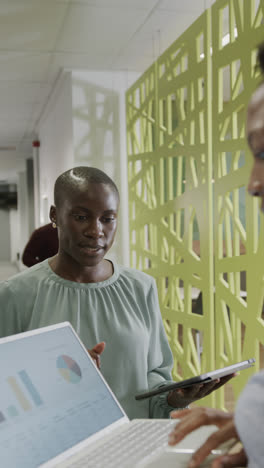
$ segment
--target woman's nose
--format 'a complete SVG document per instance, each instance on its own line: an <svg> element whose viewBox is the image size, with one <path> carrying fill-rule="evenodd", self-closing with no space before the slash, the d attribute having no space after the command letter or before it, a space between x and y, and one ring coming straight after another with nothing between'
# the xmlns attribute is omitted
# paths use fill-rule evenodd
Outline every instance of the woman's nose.
<svg viewBox="0 0 264 468"><path fill-rule="evenodd" d="M84 233L86 237L93 237L98 238L103 236L102 225L100 221L96 220L95 221L91 221L88 226L86 226Z"/></svg>

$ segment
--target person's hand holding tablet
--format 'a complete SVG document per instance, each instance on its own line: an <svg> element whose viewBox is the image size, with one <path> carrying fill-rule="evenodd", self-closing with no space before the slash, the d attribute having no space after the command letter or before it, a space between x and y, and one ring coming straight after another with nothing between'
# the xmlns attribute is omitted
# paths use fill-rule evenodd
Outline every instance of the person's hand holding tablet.
<svg viewBox="0 0 264 468"><path fill-rule="evenodd" d="M249 359L220 369L219 369L185 380L171 384L158 387L146 392L136 395L134 399L139 400L147 398L166 392L168 393L167 400L170 405L175 408L183 408L187 406L191 403L208 395L222 386L232 378L241 370L246 369L254 365L255 359Z"/></svg>
<svg viewBox="0 0 264 468"><path fill-rule="evenodd" d="M168 395L167 400L169 405L175 408L182 408L186 407L190 404L208 395L219 388L236 375L233 373L224 377L210 381L206 383L200 383L194 384L185 388L176 388L175 390L171 390Z"/></svg>

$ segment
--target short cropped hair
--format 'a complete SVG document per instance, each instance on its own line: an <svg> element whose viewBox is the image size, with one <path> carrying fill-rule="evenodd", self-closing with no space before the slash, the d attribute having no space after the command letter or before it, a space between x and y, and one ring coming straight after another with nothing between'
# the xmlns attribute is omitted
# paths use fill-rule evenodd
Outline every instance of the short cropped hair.
<svg viewBox="0 0 264 468"><path fill-rule="evenodd" d="M59 206L64 199L67 193L71 193L77 189L79 189L81 184L92 183L98 184L102 184L110 186L116 194L119 200L119 192L117 187L113 180L105 173L97 168L85 166L79 166L66 171L63 173L56 179L54 189L54 201L56 206Z"/></svg>

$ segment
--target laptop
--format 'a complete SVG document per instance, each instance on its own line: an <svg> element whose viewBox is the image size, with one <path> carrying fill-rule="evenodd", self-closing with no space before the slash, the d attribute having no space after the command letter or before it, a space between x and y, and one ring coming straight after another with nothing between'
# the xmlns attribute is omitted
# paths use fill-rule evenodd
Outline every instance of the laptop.
<svg viewBox="0 0 264 468"><path fill-rule="evenodd" d="M129 420L116 398L70 324L67 322L0 339L0 389L0 468L14 468L89 467L93 468L118 467L140 468L153 466L186 466L191 454L205 439L212 432L213 428L203 428L191 434L180 444L172 449L168 447L168 436L176 422L172 420Z"/></svg>

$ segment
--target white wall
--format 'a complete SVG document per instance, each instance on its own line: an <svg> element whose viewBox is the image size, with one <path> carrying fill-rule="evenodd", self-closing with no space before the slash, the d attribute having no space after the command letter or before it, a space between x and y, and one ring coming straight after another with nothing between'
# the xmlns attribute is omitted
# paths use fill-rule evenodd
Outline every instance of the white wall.
<svg viewBox="0 0 264 468"><path fill-rule="evenodd" d="M138 77L139 73L117 72L73 71L72 76L73 129L74 149L74 165L89 165L105 171L115 182L119 188L121 201L119 219L119 226L115 243L111 250L109 257L125 265L129 265L129 244L128 211L127 170L125 92Z"/></svg>
<svg viewBox="0 0 264 468"><path fill-rule="evenodd" d="M9 210L6 210L0 209L0 218L1 232L0 253L0 261L10 261L10 248L11 250L10 241L10 225Z"/></svg>
<svg viewBox="0 0 264 468"><path fill-rule="evenodd" d="M21 263L17 261L17 254L22 254L25 245L30 235L28 206L29 204L29 193L27 183L27 169L26 160L32 156L29 152L7 151L5 152L1 152L1 178L5 179L6 178L13 183L17 184L18 200L17 210L10 210L8 218L9 226L9 236L7 244L2 233L1 238L2 248L7 250L5 251L9 253L9 261L18 263L20 269ZM14 169L16 169L16 176L15 174ZM1 224L3 226L2 221Z"/></svg>
<svg viewBox="0 0 264 468"><path fill-rule="evenodd" d="M18 215L19 237L19 248L20 258L21 258L24 248L28 240L31 233L29 232L28 213L28 205L27 182L27 178L26 173L27 172L23 171L18 173L17 193L18 201ZM21 267L22 263L20 261L18 267Z"/></svg>
<svg viewBox="0 0 264 468"><path fill-rule="evenodd" d="M36 188L40 195L39 202L35 209L39 211L39 216L35 216L40 222L36 227L49 221L48 215L50 206L53 202L53 190L54 182L59 174L73 166L72 117L72 102L71 95L72 85L70 72L61 73L61 75L47 103L36 130L41 144L39 151L39 187ZM29 206L26 167L25 161L27 155L17 155L17 168L18 210L10 212L10 218L8 225L11 229L11 246L6 245L4 250L9 253L8 261L16 262L18 252L21 258L24 248L31 234L29 227ZM9 165L10 155L3 154L4 167L8 175ZM18 264L19 269L25 268L20 260ZM1 233L1 242L4 247L3 235ZM14 155L12 155L12 164L14 159ZM33 149L32 154L27 156L33 156Z"/></svg>
<svg viewBox="0 0 264 468"><path fill-rule="evenodd" d="M20 238L20 226L18 220L19 216L19 210L23 206L18 202L18 210L10 210L8 218L8 224L9 238L7 241L2 234L3 219L1 222L1 239L2 249L8 251L8 261L16 262L17 258L17 253L20 253L23 248L23 244L24 240ZM28 153L20 153L16 151L1 151L1 179L6 179L13 183L19 184L19 174L23 172L25 173L26 167L25 161L28 156ZM19 186L17 191L21 190L22 198L26 197L26 190L23 194L23 192L27 188ZM21 219L26 219L23 218L23 213L21 213ZM27 216L27 211L24 215ZM19 199L19 192L18 197Z"/></svg>
<svg viewBox="0 0 264 468"><path fill-rule="evenodd" d="M40 120L37 130L38 137L40 142L39 155L39 166L40 218L40 225L49 222L49 208L53 201L53 191L54 183L59 174L74 166L73 151L72 111L72 95L71 72L63 72L54 89L48 101L44 112Z"/></svg>
<svg viewBox="0 0 264 468"><path fill-rule="evenodd" d="M9 213L10 223L10 260L13 264L18 262L17 254L20 253L20 241L19 243L20 235L19 215L17 209L10 209Z"/></svg>

